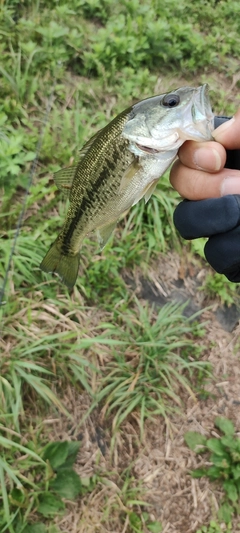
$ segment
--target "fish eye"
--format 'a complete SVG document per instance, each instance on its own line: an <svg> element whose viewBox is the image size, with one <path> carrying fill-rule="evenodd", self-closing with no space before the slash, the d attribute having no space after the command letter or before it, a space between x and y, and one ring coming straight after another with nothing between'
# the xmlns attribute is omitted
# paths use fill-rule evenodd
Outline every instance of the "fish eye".
<svg viewBox="0 0 240 533"><path fill-rule="evenodd" d="M162 100L161 103L164 107L173 108L171 107L176 107L180 102L180 97L176 94L166 94Z"/></svg>

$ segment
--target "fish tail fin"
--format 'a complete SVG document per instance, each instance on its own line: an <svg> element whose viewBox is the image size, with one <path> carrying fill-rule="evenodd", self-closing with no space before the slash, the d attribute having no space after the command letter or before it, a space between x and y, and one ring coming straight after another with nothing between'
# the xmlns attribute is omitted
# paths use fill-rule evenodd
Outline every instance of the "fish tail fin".
<svg viewBox="0 0 240 533"><path fill-rule="evenodd" d="M63 254L61 250L60 251L57 245L57 242L55 241L50 248L41 263L40 268L45 272L53 272L57 273L60 277L63 283L70 289L74 286L77 278L79 265L79 254L73 255L69 255Z"/></svg>

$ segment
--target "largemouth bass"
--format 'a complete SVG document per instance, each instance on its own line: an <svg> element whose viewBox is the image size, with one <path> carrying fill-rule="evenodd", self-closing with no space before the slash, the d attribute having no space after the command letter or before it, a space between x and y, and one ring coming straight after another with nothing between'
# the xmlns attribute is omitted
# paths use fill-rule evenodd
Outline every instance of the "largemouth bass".
<svg viewBox="0 0 240 533"><path fill-rule="evenodd" d="M171 92L146 99L127 108L96 134L83 146L77 164L61 170L55 174L55 185L69 197L70 202L63 228L41 263L41 269L46 272L56 272L70 289L74 286L78 273L81 245L86 235L97 228L100 247L104 247L122 214L144 197L147 202L154 191L159 179L176 157L179 147L187 140L204 141L212 139L213 123L213 115L208 96L208 88L206 84L197 88L183 87Z"/></svg>

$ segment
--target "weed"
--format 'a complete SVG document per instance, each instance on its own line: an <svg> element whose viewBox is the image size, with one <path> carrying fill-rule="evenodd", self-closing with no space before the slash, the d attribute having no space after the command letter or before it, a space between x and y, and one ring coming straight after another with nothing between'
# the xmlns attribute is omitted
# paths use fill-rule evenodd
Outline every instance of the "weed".
<svg viewBox="0 0 240 533"><path fill-rule="evenodd" d="M208 273L203 283L199 289L200 291L204 291L211 299L218 298L223 305L230 306L237 303L239 293L238 289L234 284L229 281L222 275L215 272ZM204 249L207 239L202 238L191 241L191 250L205 260Z"/></svg>
<svg viewBox="0 0 240 533"><path fill-rule="evenodd" d="M232 533L233 531L231 523L230 523L225 527L223 529L222 524L220 524L212 520L208 526L203 526L195 532L198 533Z"/></svg>
<svg viewBox="0 0 240 533"><path fill-rule="evenodd" d="M167 304L156 314L148 306L144 307L137 301L136 311L126 312L118 317L119 327L121 331L121 338L124 345L123 350L114 350L114 359L105 366L105 377L102 377L99 389L96 394L96 405L104 402L103 413L106 417L113 413L113 429L115 433L123 422L133 411L137 411L139 424L142 436L144 429L144 420L148 418L153 420L156 415L163 415L167 421L168 412L172 409L171 402L180 408L180 403L178 391L180 386L186 389L190 395L194 396L187 375L192 376L195 370L200 369L207 371L207 365L203 362L194 360L194 350L193 343L187 339L187 335L192 331L190 321L182 315L183 307L175 304ZM189 359L186 354L187 348L191 355Z"/></svg>
<svg viewBox="0 0 240 533"><path fill-rule="evenodd" d="M3 513L0 517L0 525L4 527L1 531L7 530L10 533L25 533L30 531L34 532L41 526L42 533L47 533L46 521L64 513L65 505L63 499L72 500L76 499L79 494L83 495L93 490L96 484L96 478L92 477L88 479L81 480L79 476L73 468L80 445L80 443L72 441L62 441L58 442L51 442L45 446L38 456L34 451L34 442L29 442L27 448L17 447L26 453L26 457L21 458L21 468L22 472L18 480L15 474L13 474L14 469L18 473L16 466L20 458L16 458L11 468L6 466L5 460L1 458L0 471L2 490L5 495ZM5 468L6 475L11 482L10 487L3 474ZM29 455L36 458L35 463L29 460ZM31 518L34 511L35 518L34 523ZM43 520L36 524L36 518Z"/></svg>
<svg viewBox="0 0 240 533"><path fill-rule="evenodd" d="M238 294L238 290L236 286L227 280L222 275L217 273L208 274L205 280L204 284L201 288L201 290L205 290L206 294L210 295L210 298L214 298L218 297L222 304L229 306L236 303Z"/></svg>
<svg viewBox="0 0 240 533"><path fill-rule="evenodd" d="M198 478L206 475L212 481L216 481L220 482L225 494L224 498L219 509L219 519L226 523L230 523L234 513L239 513L240 479L240 439L234 436L235 430L233 423L229 420L218 416L215 420L215 425L224 435L219 438L215 438L208 439L199 433L195 432L187 432L185 435L185 441L190 448L197 453L211 453L210 458L211 466L195 469L192 473L192 477Z"/></svg>

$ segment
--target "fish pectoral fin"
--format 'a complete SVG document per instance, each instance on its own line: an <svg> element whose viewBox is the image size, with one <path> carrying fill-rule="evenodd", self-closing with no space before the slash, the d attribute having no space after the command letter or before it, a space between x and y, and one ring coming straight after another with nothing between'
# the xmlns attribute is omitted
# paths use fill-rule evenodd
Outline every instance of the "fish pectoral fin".
<svg viewBox="0 0 240 533"><path fill-rule="evenodd" d="M65 197L69 197L72 186L73 179L77 168L78 167L74 165L60 170L54 174L54 179L55 183L58 188L65 196Z"/></svg>
<svg viewBox="0 0 240 533"><path fill-rule="evenodd" d="M97 237L100 248L102 250L106 244L115 228L117 223L117 220L115 220L115 221L98 229L97 232Z"/></svg>
<svg viewBox="0 0 240 533"><path fill-rule="evenodd" d="M158 182L158 180L154 180L156 181L152 182L145 192L144 195L145 203L147 203L151 196L154 192Z"/></svg>
<svg viewBox="0 0 240 533"><path fill-rule="evenodd" d="M119 189L119 193L120 192L125 189L126 189L138 170L140 170L141 166L137 160L135 160L127 169L124 173L122 177Z"/></svg>

